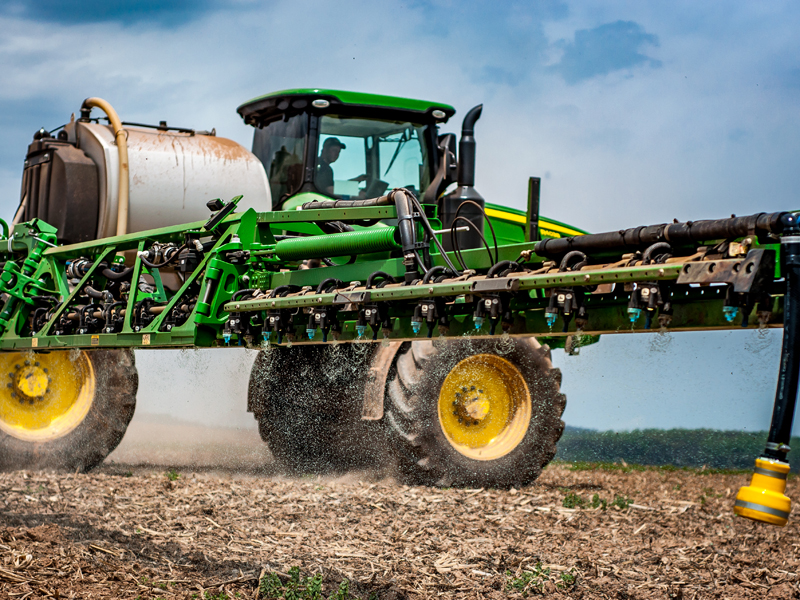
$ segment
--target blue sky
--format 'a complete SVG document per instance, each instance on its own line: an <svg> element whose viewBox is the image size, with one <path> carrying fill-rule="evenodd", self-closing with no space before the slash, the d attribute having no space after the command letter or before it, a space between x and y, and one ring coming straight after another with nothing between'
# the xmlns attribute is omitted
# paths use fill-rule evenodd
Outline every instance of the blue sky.
<svg viewBox="0 0 800 600"><path fill-rule="evenodd" d="M425 98L454 104L459 113L446 129L457 131L461 117L473 104L485 103L476 131L478 147L477 188L489 201L524 208L528 175L542 176L542 213L596 231L681 219L709 218L798 207L800 133L800 8L796 3L596 2L490 2L437 0L308 2L232 0L112 2L64 0L11 1L0 6L0 125L5 141L0 147L0 213L9 218L17 204L24 151L34 131L63 124L88 95L109 99L124 119L210 129L250 146L250 133L234 112L240 102L269 91L294 87L328 87ZM747 333L690 336L672 345L681 348L648 363L651 341L628 339L599 344L564 369L588 372L571 394L598 403L608 400L589 383L620 372L613 354L626 347L627 382L617 381L609 390L663 388L698 362L688 349L739 348L746 359L722 358L719 351L699 353L713 379L733 359L743 373L720 380L715 408L733 400L771 402L777 355L746 353ZM571 424L604 423L651 425L664 419L623 419L622 414L586 407L569 412ZM742 427L756 417L744 415L730 427ZM672 378L659 383L657 371L668 371ZM669 393L661 391L658 402L669 405Z"/></svg>

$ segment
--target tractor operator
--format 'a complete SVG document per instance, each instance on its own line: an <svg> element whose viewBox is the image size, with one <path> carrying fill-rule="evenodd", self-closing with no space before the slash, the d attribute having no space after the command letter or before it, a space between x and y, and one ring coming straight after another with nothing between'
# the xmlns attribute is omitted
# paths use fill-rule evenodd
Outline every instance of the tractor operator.
<svg viewBox="0 0 800 600"><path fill-rule="evenodd" d="M337 137L329 137L323 142L323 146L317 161L315 181L316 187L320 192L330 196L334 196L334 173L331 164L336 161L339 157L341 150L347 148Z"/></svg>

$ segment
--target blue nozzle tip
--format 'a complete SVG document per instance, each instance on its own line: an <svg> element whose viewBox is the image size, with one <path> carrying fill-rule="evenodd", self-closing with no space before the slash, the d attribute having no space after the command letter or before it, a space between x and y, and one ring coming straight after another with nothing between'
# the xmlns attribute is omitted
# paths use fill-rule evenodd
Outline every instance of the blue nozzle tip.
<svg viewBox="0 0 800 600"><path fill-rule="evenodd" d="M316 329L310 329L310 328L306 330L307 335L309 340L313 339L316 333Z"/></svg>
<svg viewBox="0 0 800 600"><path fill-rule="evenodd" d="M223 334L223 337L225 344L229 344L232 336L230 335L232 334Z"/></svg>
<svg viewBox="0 0 800 600"><path fill-rule="evenodd" d="M484 318L482 317L475 317L474 320L474 325L476 330L480 330L482 327L484 323Z"/></svg>
<svg viewBox="0 0 800 600"><path fill-rule="evenodd" d="M641 315L642 310L638 308L628 308L627 310L629 319L631 323L635 323Z"/></svg>
<svg viewBox="0 0 800 600"><path fill-rule="evenodd" d="M365 334L366 330L366 326L364 325L356 325L356 329L357 337L363 337Z"/></svg>
<svg viewBox="0 0 800 600"><path fill-rule="evenodd" d="M549 327L551 327L554 325L557 318L557 313L546 313L545 316L546 322Z"/></svg>
<svg viewBox="0 0 800 600"><path fill-rule="evenodd" d="M421 328L421 322L419 321L412 321L411 324L412 330L414 334L418 334L420 332Z"/></svg>
<svg viewBox="0 0 800 600"><path fill-rule="evenodd" d="M738 307L732 306L723 306L723 312L725 319L729 322L733 322L736 317L738 313Z"/></svg>

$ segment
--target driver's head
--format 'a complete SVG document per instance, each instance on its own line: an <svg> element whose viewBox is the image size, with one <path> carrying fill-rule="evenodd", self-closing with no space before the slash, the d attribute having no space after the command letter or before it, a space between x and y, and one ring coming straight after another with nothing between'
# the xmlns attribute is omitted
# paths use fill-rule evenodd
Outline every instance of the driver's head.
<svg viewBox="0 0 800 600"><path fill-rule="evenodd" d="M324 140L320 157L328 163L333 163L338 159L341 149L345 149L346 147L337 137L330 137Z"/></svg>

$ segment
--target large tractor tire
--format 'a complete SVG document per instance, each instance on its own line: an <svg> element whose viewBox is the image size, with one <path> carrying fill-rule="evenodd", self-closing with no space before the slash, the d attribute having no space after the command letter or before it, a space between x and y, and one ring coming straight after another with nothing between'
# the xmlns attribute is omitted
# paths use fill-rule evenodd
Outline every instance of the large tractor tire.
<svg viewBox="0 0 800 600"><path fill-rule="evenodd" d="M5 379L0 389L0 469L51 469L85 472L101 463L119 444L134 413L138 379L132 350L60 350L50 352L0 353L0 378Z"/></svg>
<svg viewBox="0 0 800 600"><path fill-rule="evenodd" d="M493 487L521 486L533 482L555 455L556 445L565 427L561 417L566 404L565 396L559 392L561 376L559 370L553 368L549 350L532 338L497 340L465 340L432 343L428 340L407 343L398 353L387 387L385 414L386 427L393 439L402 478L408 483L450 486Z"/></svg>
<svg viewBox="0 0 800 600"><path fill-rule="evenodd" d="M248 395L248 409L257 420L260 434L280 466L290 474L334 473L375 466L379 457L381 429L374 424L361 419L363 392L373 352L372 344L341 344L333 346L296 345L290 348L276 347L259 352L251 372Z"/></svg>

